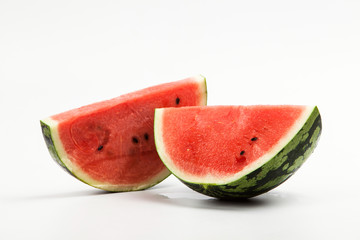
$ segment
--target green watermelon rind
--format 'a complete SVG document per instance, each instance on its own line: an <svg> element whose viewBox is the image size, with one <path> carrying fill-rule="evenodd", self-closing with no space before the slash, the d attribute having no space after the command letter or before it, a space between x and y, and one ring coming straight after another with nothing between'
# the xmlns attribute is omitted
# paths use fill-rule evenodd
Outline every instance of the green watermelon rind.
<svg viewBox="0 0 360 240"><path fill-rule="evenodd" d="M200 193L213 197L221 199L227 199L231 200L236 199L249 198L254 197L269 191L280 185L296 172L316 148L322 129L321 117L318 109L316 105L310 115L302 127L286 145L273 157L260 167L234 181L223 184L212 184L196 182L190 182L177 176L172 172L179 180L192 189Z"/></svg>
<svg viewBox="0 0 360 240"><path fill-rule="evenodd" d="M86 184L96 188L110 192L117 192L134 191L143 190L154 186L158 184L167 178L172 173L166 168L165 168L151 179L148 181L140 184L130 185L114 185L101 182L95 180L89 176L78 167L72 163L68 158L57 132L57 121L53 120L51 118L47 118L39 121L40 123L42 134L49 152L51 156L60 167L72 176ZM206 78L200 74L197 78L196 76L200 88L198 92L202 94L199 97L199 105L207 105L207 91Z"/></svg>
<svg viewBox="0 0 360 240"><path fill-rule="evenodd" d="M206 77L200 74L199 77L202 78L203 83L202 86L201 92L203 92L204 96L202 98L202 103L201 101L200 105L204 105L205 107L207 105L208 95L207 88L207 84Z"/></svg>
<svg viewBox="0 0 360 240"><path fill-rule="evenodd" d="M57 150L55 146L54 141L52 134L52 132L50 126L43 121L41 119L40 123L43 137L49 152L51 156L59 166L71 175L75 176L74 175L65 165L61 159Z"/></svg>

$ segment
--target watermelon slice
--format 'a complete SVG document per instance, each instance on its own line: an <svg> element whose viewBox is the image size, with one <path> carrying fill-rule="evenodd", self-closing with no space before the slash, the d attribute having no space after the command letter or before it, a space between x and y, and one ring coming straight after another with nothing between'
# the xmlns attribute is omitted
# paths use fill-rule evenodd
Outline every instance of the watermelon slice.
<svg viewBox="0 0 360 240"><path fill-rule="evenodd" d="M313 151L318 141L322 128L320 115L317 107L311 106L265 106L218 106L171 108L155 109L155 142L159 156L170 171L184 183L195 191L217 198L228 199L246 198L253 197L271 190L289 178L303 163Z"/></svg>
<svg viewBox="0 0 360 240"><path fill-rule="evenodd" d="M170 173L158 157L155 147L153 133L154 109L161 107L175 107L201 105L205 105L207 99L206 82L204 77L196 76L187 79L155 86L105 101L86 106L58 114L40 121L44 138L50 153L57 163L72 175L82 181L94 187L109 191L127 191L144 189L153 186L167 177Z"/></svg>

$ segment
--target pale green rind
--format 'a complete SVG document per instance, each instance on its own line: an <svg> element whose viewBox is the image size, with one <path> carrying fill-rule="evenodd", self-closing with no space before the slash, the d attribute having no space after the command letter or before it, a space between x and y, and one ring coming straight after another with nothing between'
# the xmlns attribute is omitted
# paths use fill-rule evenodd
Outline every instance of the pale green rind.
<svg viewBox="0 0 360 240"><path fill-rule="evenodd" d="M46 144L49 152L51 156L59 166L71 175L74 176L71 171L70 172L61 159L59 155L53 140L52 133L50 126L45 123L46 122L40 121L41 128L42 130L42 134Z"/></svg>
<svg viewBox="0 0 360 240"><path fill-rule="evenodd" d="M322 129L321 118L317 107L315 107L307 120L301 129L281 151L259 168L235 181L223 185L195 183L189 182L183 179L179 179L185 184L196 191L206 195L222 199L231 199L248 198L256 196L266 192L276 187L282 183L295 173L299 168L311 154L314 150L318 142Z"/></svg>
<svg viewBox="0 0 360 240"><path fill-rule="evenodd" d="M203 100L203 105L207 105L208 94L207 90L207 86L206 77L203 76L203 75L199 75L203 78L203 86L202 86L204 91L203 93L204 95L202 96Z"/></svg>

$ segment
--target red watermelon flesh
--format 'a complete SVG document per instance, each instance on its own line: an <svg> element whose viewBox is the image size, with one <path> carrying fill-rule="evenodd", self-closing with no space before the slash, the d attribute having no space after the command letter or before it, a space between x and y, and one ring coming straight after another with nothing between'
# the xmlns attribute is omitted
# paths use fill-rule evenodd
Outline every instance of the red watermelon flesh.
<svg viewBox="0 0 360 240"><path fill-rule="evenodd" d="M122 191L143 189L153 185L168 176L169 172L158 157L155 147L153 132L154 109L161 107L176 107L202 105L206 105L206 89L205 78L198 76L183 80L152 87L128 94L106 101L90 105L59 114L43 120L42 124L49 127L51 134L51 139L55 147L58 158L57 162L68 170L76 177L92 186L111 191Z"/></svg>
<svg viewBox="0 0 360 240"><path fill-rule="evenodd" d="M161 109L156 109L155 124L156 145L161 158L169 169L180 178L195 182L221 183L231 178L237 178L236 174L244 175L262 164L262 159L267 159L266 155L276 154L288 140L288 137L299 131L303 123L310 113L311 107L286 105L274 106L260 105L258 106L218 106L173 108Z"/></svg>

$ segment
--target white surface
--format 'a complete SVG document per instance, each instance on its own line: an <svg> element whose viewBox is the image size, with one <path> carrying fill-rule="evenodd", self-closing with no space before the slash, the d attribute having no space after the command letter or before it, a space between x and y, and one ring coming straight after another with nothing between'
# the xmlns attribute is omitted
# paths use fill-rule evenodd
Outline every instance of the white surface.
<svg viewBox="0 0 360 240"><path fill-rule="evenodd" d="M355 0L271 1L52 1L11 1L1 0L0 5L0 145L2 149L0 175L0 239L206 239L299 239L360 239L358 220L360 216L359 145L359 114L360 46L360 2ZM285 183L269 193L243 203L230 203L218 201L193 192L172 177L152 189L140 192L108 194L90 187L73 178L60 169L51 159L41 135L39 119L76 107L156 84L183 78L199 73L207 77L208 105L229 104L317 104L323 117L323 134L315 152L299 171Z"/></svg>

